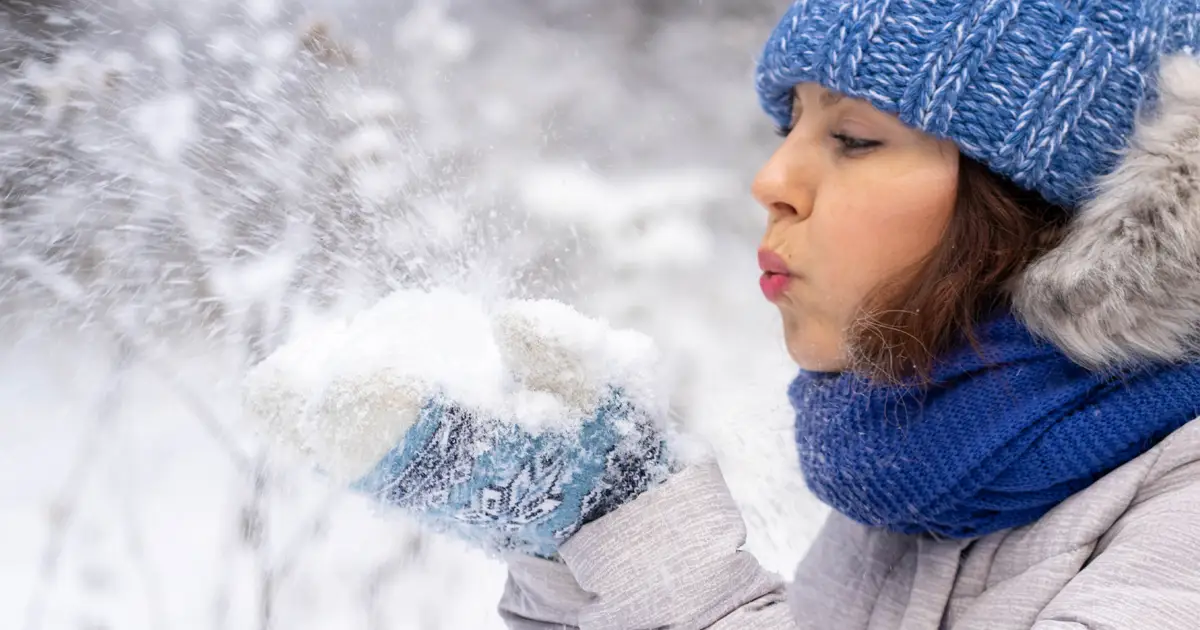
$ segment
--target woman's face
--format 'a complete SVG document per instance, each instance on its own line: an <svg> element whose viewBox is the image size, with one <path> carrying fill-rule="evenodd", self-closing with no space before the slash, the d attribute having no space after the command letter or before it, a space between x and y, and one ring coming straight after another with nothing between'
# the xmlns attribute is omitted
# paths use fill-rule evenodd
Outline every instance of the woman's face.
<svg viewBox="0 0 1200 630"><path fill-rule="evenodd" d="M801 368L817 371L841 371L848 365L847 331L861 313L864 298L887 282L899 279L935 249L952 215L956 196L959 152L953 143L928 136L863 102L834 94L815 84L801 84L795 90L793 125L784 142L756 176L752 194L768 212L768 226L759 251L763 292L781 311L788 351Z"/></svg>

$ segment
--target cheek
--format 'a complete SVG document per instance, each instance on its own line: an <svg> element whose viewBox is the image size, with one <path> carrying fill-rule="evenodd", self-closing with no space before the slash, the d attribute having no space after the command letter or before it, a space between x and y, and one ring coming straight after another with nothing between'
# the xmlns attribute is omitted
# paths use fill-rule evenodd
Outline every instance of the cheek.
<svg viewBox="0 0 1200 630"><path fill-rule="evenodd" d="M822 268L827 272L825 285L844 325L855 315L866 297L880 286L921 261L931 253L941 239L953 211L955 188L954 179L938 173L910 173L910 177L900 180L882 179L865 186L861 183L832 188L813 217L814 241L821 244Z"/></svg>

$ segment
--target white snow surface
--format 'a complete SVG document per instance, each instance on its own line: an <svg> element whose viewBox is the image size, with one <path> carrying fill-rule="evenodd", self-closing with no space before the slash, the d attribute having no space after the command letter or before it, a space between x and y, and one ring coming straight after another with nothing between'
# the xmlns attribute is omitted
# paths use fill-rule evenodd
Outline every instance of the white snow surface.
<svg viewBox="0 0 1200 630"><path fill-rule="evenodd" d="M532 428L587 399L599 381L622 381L633 396L712 448L747 522L749 550L768 568L789 574L825 516L798 474L785 386L794 372L781 342L777 312L758 295L753 252L766 218L748 197L749 179L777 142L752 92L753 57L783 8L778 0L484 3L472 0L154 0L115 3L45 0L0 5L0 405L0 629L43 630L498 629L504 566L393 511L382 513L313 470L319 447L365 459L403 427L410 385L440 378L466 396L482 396L484 382ZM358 433L341 429L314 441L311 419L346 401L338 382L358 383L375 402ZM243 403L244 383L256 365L268 414L289 449L262 440L260 412ZM513 381L465 381L502 365ZM421 369L406 371L398 348L416 352Z"/></svg>

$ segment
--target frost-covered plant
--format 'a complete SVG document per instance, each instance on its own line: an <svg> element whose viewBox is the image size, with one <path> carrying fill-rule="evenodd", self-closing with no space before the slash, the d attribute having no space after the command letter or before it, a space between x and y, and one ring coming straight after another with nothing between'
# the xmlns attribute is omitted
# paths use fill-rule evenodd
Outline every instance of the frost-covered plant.
<svg viewBox="0 0 1200 630"><path fill-rule="evenodd" d="M680 367L676 412L716 434L719 450L754 449L755 461L780 461L776 469L729 469L736 492L767 474L782 493L787 460L773 427L756 431L746 394L725 379L771 373L774 329L754 297L752 250L762 218L744 194L750 170L772 142L749 87L755 49L779 11L778 2L479 2L475 0L0 0L0 400L1 462L30 462L18 496L37 499L5 508L3 523L32 523L29 538L12 537L17 579L0 609L2 627L402 628L486 627L502 582L500 568L397 523L381 524L362 507L285 462L263 462L229 391L244 369L312 321L366 307L398 288L448 286L481 297L558 297L654 336ZM770 495L750 494L764 508L747 511L753 545L775 535L762 517L787 511Z"/></svg>

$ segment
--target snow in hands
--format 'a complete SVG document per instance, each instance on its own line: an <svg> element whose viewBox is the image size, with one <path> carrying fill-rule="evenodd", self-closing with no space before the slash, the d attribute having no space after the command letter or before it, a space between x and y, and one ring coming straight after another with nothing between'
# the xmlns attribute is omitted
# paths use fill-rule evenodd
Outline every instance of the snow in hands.
<svg viewBox="0 0 1200 630"><path fill-rule="evenodd" d="M335 478L387 504L403 508L437 529L448 531L491 552L521 552L549 558L579 528L613 510L665 479L675 464L668 442L665 396L653 380L659 372L654 345L643 335L612 330L558 302L508 301L492 311L477 299L447 291L402 291L348 321L338 321L301 334L249 372L245 393L247 407L266 422L267 432L307 454Z"/></svg>

